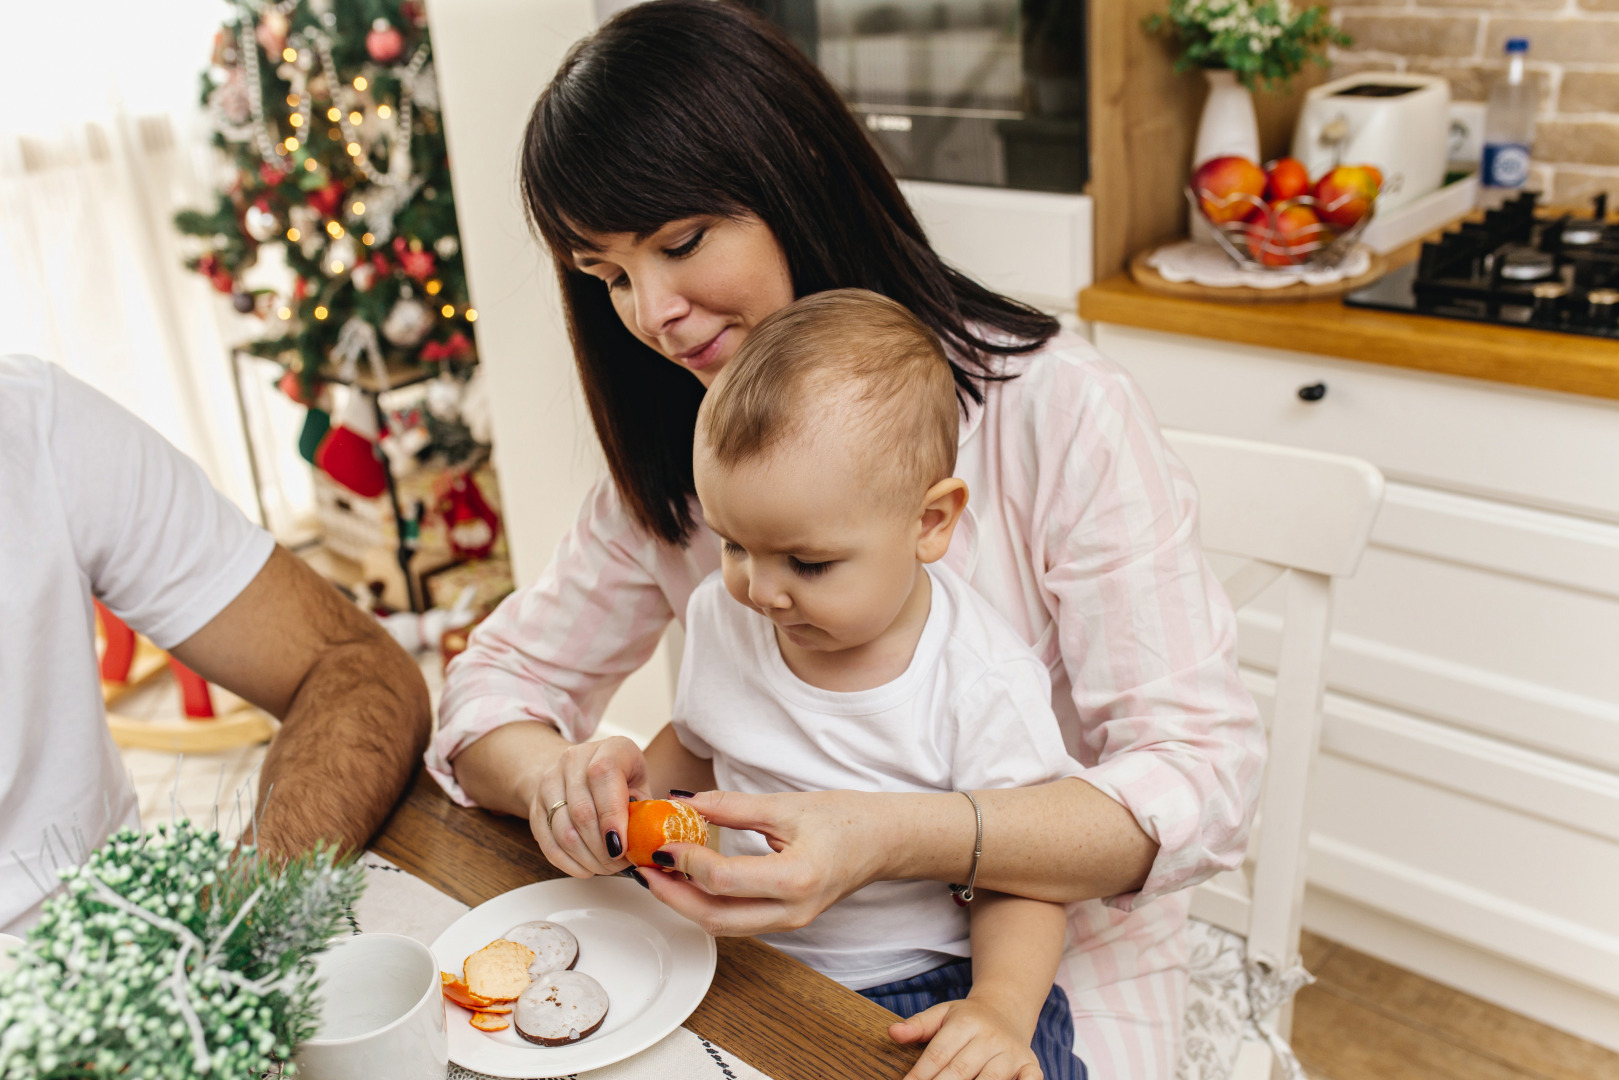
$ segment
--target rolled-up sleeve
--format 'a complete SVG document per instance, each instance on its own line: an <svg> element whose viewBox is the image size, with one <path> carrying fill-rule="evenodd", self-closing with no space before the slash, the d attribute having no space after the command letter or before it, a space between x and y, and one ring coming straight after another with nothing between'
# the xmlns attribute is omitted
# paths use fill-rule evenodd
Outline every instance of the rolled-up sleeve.
<svg viewBox="0 0 1619 1080"><path fill-rule="evenodd" d="M585 501L576 522L539 579L509 596L471 635L468 649L450 664L440 708L440 727L425 756L428 770L451 798L463 805L474 805L455 780L452 763L457 754L498 727L514 722L537 721L552 726L571 742L585 741L594 732L611 697L625 678L648 660L677 609L667 593L669 575L659 560L682 562L682 550L660 545L631 521L610 481L603 480Z"/></svg>
<svg viewBox="0 0 1619 1080"><path fill-rule="evenodd" d="M1125 909L1240 865L1258 795L1266 749L1264 731L1255 703L1238 676L1235 616L1200 547L1197 523L1197 493L1189 473L1170 450L1133 380L1110 366L1084 380L1077 398L1051 401L1040 432L1041 445L1066 447L1047 459L1061 461L1037 480L1038 562L1057 623L1062 659L1080 721L1081 757L1089 764L1081 777L1125 807L1160 849L1142 889L1107 900Z"/></svg>

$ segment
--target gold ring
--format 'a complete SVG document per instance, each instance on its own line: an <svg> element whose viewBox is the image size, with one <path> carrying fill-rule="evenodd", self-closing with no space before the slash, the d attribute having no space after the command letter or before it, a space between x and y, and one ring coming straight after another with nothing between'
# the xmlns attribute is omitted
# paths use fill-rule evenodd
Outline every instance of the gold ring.
<svg viewBox="0 0 1619 1080"><path fill-rule="evenodd" d="M552 821L557 811L567 805L567 801L564 799L553 804L549 809L547 813L547 824L548 830L552 825Z"/></svg>

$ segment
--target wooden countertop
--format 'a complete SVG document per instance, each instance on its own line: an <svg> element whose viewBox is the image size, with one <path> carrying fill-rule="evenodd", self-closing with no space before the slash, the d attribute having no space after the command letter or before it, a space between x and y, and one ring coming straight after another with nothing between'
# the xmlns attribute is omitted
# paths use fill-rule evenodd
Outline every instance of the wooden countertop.
<svg viewBox="0 0 1619 1080"><path fill-rule="evenodd" d="M1079 316L1091 321L1375 363L1555 391L1619 400L1619 342L1553 332L1347 307L1338 299L1295 302L1228 302L1179 298L1148 292L1123 273L1081 291L1078 301Z"/></svg>

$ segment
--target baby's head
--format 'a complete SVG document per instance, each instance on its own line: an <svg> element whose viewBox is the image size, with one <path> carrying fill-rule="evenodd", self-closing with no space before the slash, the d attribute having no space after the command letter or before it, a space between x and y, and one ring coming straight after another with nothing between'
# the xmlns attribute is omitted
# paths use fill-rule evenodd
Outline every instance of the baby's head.
<svg viewBox="0 0 1619 1080"><path fill-rule="evenodd" d="M953 373L935 336L899 304L864 290L836 290L802 298L758 324L708 392L698 415L694 454L695 482L705 519L722 540L726 587L737 600L768 615L795 645L835 652L870 643L891 626L918 588L922 564L942 557L967 498L965 483L953 478L957 433L957 406Z"/></svg>

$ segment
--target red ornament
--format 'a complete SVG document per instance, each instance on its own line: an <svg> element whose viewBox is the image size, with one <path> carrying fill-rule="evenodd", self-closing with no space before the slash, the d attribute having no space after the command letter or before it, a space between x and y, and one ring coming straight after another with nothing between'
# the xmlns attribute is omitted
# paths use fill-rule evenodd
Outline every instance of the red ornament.
<svg viewBox="0 0 1619 1080"><path fill-rule="evenodd" d="M294 283L294 298L300 301L306 298L308 294L308 287L305 279L298 277Z"/></svg>
<svg viewBox="0 0 1619 1080"><path fill-rule="evenodd" d="M425 5L418 0L401 0L399 11L401 19L410 25L417 27L426 26L426 16Z"/></svg>
<svg viewBox="0 0 1619 1080"><path fill-rule="evenodd" d="M478 559L487 557L493 548L498 531L499 519L483 498L476 484L468 473L456 471L440 482L436 509L445 521L449 546L456 557Z"/></svg>
<svg viewBox="0 0 1619 1080"><path fill-rule="evenodd" d="M375 252L371 257L371 263L378 275L383 276L388 275L392 269L392 265L383 253L379 252Z"/></svg>
<svg viewBox="0 0 1619 1080"><path fill-rule="evenodd" d="M345 194L343 185L335 180L320 188L310 192L306 196L308 205L326 218L335 217Z"/></svg>
<svg viewBox="0 0 1619 1080"><path fill-rule="evenodd" d="M419 281L424 281L434 273L436 261L432 253L424 250L413 252L404 237L396 237L392 246L396 257L407 276Z"/></svg>
<svg viewBox="0 0 1619 1080"><path fill-rule="evenodd" d="M378 18L366 38L367 53L373 61L380 63L390 63L399 57L404 49L403 36L399 30L393 27L384 19Z"/></svg>
<svg viewBox="0 0 1619 1080"><path fill-rule="evenodd" d="M320 387L318 383L314 389L313 395L306 395L302 381L297 373L289 369L283 375L277 382L278 389L294 402L305 407L312 407L314 396L320 394Z"/></svg>
<svg viewBox="0 0 1619 1080"><path fill-rule="evenodd" d="M259 166L259 177L264 184L273 187L285 179L288 173L276 166L268 163L264 163Z"/></svg>
<svg viewBox="0 0 1619 1080"><path fill-rule="evenodd" d="M469 355L473 349L471 343L461 331L455 331L445 342L430 342L422 348L420 356L423 361L434 362L450 359L460 359Z"/></svg>
<svg viewBox="0 0 1619 1080"><path fill-rule="evenodd" d="M199 272L208 278L215 289L223 293L233 293L235 285L233 275L223 267L216 255L210 253L199 260L197 268Z"/></svg>

